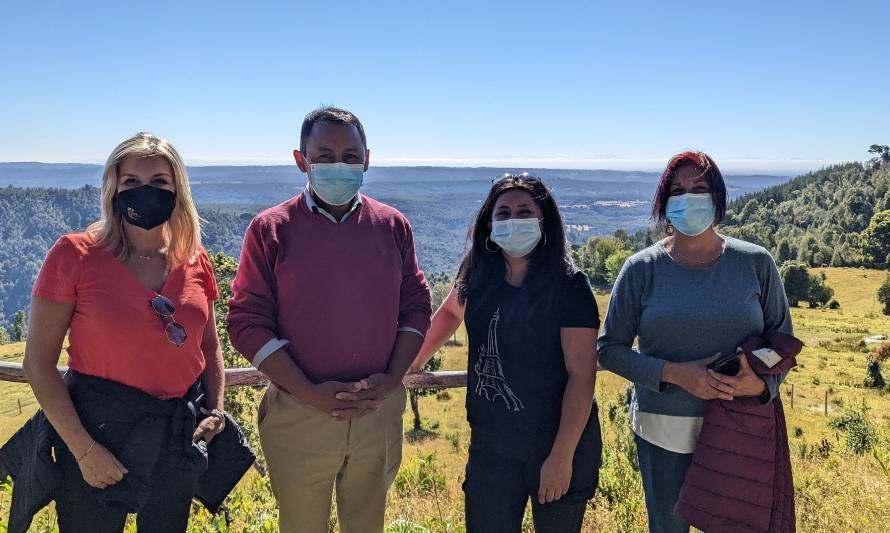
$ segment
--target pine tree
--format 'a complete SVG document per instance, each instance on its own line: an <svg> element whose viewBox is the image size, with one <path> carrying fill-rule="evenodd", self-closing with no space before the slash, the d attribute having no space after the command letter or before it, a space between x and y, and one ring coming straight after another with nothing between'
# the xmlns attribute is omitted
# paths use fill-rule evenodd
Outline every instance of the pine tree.
<svg viewBox="0 0 890 533"><path fill-rule="evenodd" d="M12 340L16 342L24 340L26 336L26 331L25 324L26 316L24 310L18 310L15 315L14 321L12 329Z"/></svg>
<svg viewBox="0 0 890 533"><path fill-rule="evenodd" d="M868 226L861 234L861 241L864 255L874 263L886 263L886 259L890 254L890 210L886 210L874 214Z"/></svg>
<svg viewBox="0 0 890 533"><path fill-rule="evenodd" d="M794 259L794 255L792 251L791 247L787 239L782 239L778 246L776 259L777 263L782 264L790 260Z"/></svg>
<svg viewBox="0 0 890 533"><path fill-rule="evenodd" d="M836 248L833 253L830 263L830 266L835 267L839 267L844 265L844 260L841 254L840 248Z"/></svg>
<svg viewBox="0 0 890 533"><path fill-rule="evenodd" d="M877 293L877 297L878 301L884 305L883 312L886 315L890 315L890 274L889 272L884 281L880 287Z"/></svg>

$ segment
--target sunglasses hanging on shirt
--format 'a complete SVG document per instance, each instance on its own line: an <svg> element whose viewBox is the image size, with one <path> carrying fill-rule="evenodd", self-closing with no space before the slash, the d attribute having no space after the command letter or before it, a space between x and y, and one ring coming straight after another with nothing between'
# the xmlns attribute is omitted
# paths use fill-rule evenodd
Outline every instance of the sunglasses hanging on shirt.
<svg viewBox="0 0 890 533"><path fill-rule="evenodd" d="M168 341L180 348L187 340L186 328L174 320L175 308L171 300L159 294L150 300L150 305L161 318L165 325L165 333Z"/></svg>

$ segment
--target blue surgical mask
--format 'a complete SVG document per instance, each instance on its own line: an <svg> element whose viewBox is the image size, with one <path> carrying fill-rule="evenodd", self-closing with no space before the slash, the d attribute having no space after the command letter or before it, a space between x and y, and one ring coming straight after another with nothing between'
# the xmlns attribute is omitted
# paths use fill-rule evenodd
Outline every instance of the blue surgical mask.
<svg viewBox="0 0 890 533"><path fill-rule="evenodd" d="M701 194L686 194L669 197L666 208L666 216L676 230L687 236L696 236L701 234L714 224L716 216L716 209L710 193Z"/></svg>
<svg viewBox="0 0 890 533"><path fill-rule="evenodd" d="M527 219L512 219L493 222L490 239L496 244L508 255L515 258L525 257L538 245L542 237L539 221L536 217Z"/></svg>
<svg viewBox="0 0 890 533"><path fill-rule="evenodd" d="M349 203L357 194L363 182L364 164L328 163L310 164L309 179L311 190L324 202L332 206L341 206Z"/></svg>

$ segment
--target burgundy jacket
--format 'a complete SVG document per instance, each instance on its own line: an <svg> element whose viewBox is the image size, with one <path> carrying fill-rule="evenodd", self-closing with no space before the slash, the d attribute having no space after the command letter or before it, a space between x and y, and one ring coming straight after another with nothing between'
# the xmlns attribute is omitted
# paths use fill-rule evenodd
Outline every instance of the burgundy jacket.
<svg viewBox="0 0 890 533"><path fill-rule="evenodd" d="M794 495L786 426L781 399L777 396L773 401L763 404L755 397L738 397L731 401L711 400L706 403L703 423L691 464L679 497L676 510L690 524L708 533L752 533L756 532L787 533L795 531ZM773 331L745 339L741 347L752 369L759 375L777 374L796 366L796 357L804 344L793 336ZM782 359L771 368L751 352L765 347L772 348Z"/></svg>

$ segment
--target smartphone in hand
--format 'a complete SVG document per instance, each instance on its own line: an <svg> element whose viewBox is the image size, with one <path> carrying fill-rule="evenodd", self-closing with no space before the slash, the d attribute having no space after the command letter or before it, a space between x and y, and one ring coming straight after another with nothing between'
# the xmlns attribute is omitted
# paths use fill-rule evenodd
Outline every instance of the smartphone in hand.
<svg viewBox="0 0 890 533"><path fill-rule="evenodd" d="M740 361L739 362L740 353L734 352L723 356L708 364L706 368L713 370L718 373L729 376L734 376L738 374L741 368Z"/></svg>

